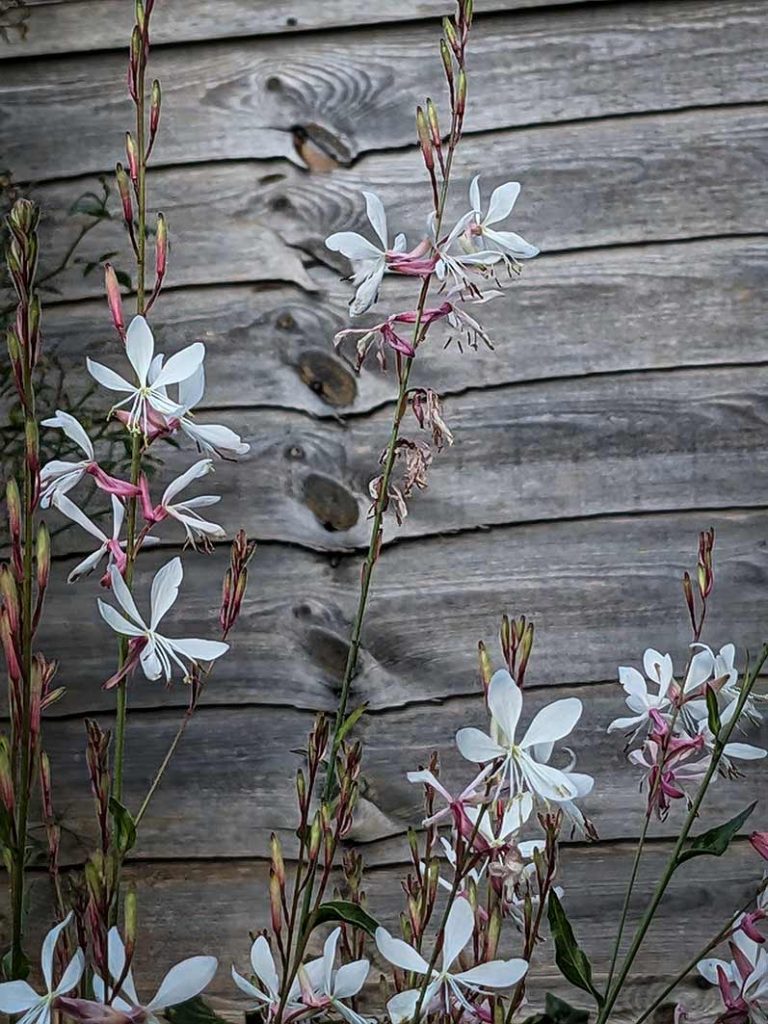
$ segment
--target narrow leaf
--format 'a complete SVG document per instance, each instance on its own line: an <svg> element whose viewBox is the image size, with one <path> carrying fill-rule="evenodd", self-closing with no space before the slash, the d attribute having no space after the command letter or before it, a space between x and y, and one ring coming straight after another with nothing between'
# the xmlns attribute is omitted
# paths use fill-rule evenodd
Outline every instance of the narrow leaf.
<svg viewBox="0 0 768 1024"><path fill-rule="evenodd" d="M555 962L564 977L576 987L589 993L600 1006L604 999L593 985L591 963L577 942L560 900L553 889L548 896L548 918L555 949Z"/></svg>
<svg viewBox="0 0 768 1024"><path fill-rule="evenodd" d="M365 703L352 711L341 725L338 736L338 742L341 743L346 736L365 712L369 704Z"/></svg>
<svg viewBox="0 0 768 1024"><path fill-rule="evenodd" d="M554 1024L587 1024L589 1017L588 1011L576 1008L551 993L547 993L545 999L545 1015Z"/></svg>
<svg viewBox="0 0 768 1024"><path fill-rule="evenodd" d="M726 852L730 843L751 815L756 805L756 800L730 820L709 830L693 839L688 847L679 854L677 860L677 865L697 856L705 855L720 856Z"/></svg>
<svg viewBox="0 0 768 1024"><path fill-rule="evenodd" d="M109 807L114 823L116 844L123 856L134 847L137 837L136 826L132 816L126 807L114 798L110 798Z"/></svg>
<svg viewBox="0 0 768 1024"><path fill-rule="evenodd" d="M373 936L379 924L375 919L358 905L349 901L337 900L323 903L310 918L307 929L310 932L320 925L333 922L344 922L362 930Z"/></svg>
<svg viewBox="0 0 768 1024"><path fill-rule="evenodd" d="M721 727L721 721L717 698L715 693L711 686L707 685L705 689L705 694L709 729L715 739L718 737Z"/></svg>

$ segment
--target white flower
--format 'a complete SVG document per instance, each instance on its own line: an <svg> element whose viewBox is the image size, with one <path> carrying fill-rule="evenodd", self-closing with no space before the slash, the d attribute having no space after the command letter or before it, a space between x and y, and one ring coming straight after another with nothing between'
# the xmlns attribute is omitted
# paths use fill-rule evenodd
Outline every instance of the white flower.
<svg viewBox="0 0 768 1024"><path fill-rule="evenodd" d="M469 882L479 885L486 871L488 862L486 861L465 872L460 882L457 892L459 896L464 894ZM445 857L455 874L457 863L457 856L456 851L449 840L445 837L441 837L440 841ZM449 881L438 874L438 885L450 892L453 890L453 881ZM420 865L423 872L427 870L428 864L421 860Z"/></svg>
<svg viewBox="0 0 768 1024"><path fill-rule="evenodd" d="M361 315L375 304L386 269L388 252L404 252L406 247L405 235L400 234L396 237L391 251L388 245L388 232L386 214L381 200L375 193L363 191L368 219L381 244L380 248L355 231L335 232L326 239L325 244L331 251L340 252L353 263L354 273L352 279L357 291L350 305L350 315L355 316Z"/></svg>
<svg viewBox="0 0 768 1024"><path fill-rule="evenodd" d="M476 825L479 818L478 835L491 850L502 849L510 844L530 816L533 810L533 799L530 793L524 792L516 795L507 803L502 818L495 831L487 813L481 816L481 809L476 807L466 807L466 813L472 824Z"/></svg>
<svg viewBox="0 0 768 1024"><path fill-rule="evenodd" d="M106 554L110 554L110 566L116 557L120 559L123 545L120 541L120 534L124 518L124 507L114 495L111 496L113 522L111 536L108 536L90 519L63 493L57 491L52 498L53 506L100 542L100 546L73 569L66 580L71 583L92 572Z"/></svg>
<svg viewBox="0 0 768 1024"><path fill-rule="evenodd" d="M655 694L649 691L646 679L639 671L631 667L619 667L619 682L627 694L626 703L633 715L629 717L620 717L611 722L607 731L638 729L649 721L650 710L664 711L670 705L669 690L673 680L673 665L669 654L661 655L658 651L648 648L644 655L644 668L646 676L658 688Z"/></svg>
<svg viewBox="0 0 768 1024"><path fill-rule="evenodd" d="M59 937L70 922L73 916L70 911L64 921L49 931L42 944L41 959L41 968L46 990L43 995L39 995L26 981L20 980L11 981L0 984L0 1012L10 1015L24 1014L19 1024L49 1024L51 1017L51 1010L54 1000L72 990L78 983L84 970L85 960L83 952L78 949L64 972L58 985L54 987L53 980L54 953Z"/></svg>
<svg viewBox="0 0 768 1024"><path fill-rule="evenodd" d="M258 987L239 973L232 964L231 968L231 976L239 989L271 1012L278 1008L280 1001L280 983L274 959L267 939L261 934L252 944L250 952L250 960L253 973L263 987ZM285 1011L289 1014L304 1009L301 1000L301 983L298 975L292 982L286 1001ZM300 969L311 988L315 988L321 984L321 973L322 959L316 959Z"/></svg>
<svg viewBox="0 0 768 1024"><path fill-rule="evenodd" d="M86 457L78 462L70 462L63 460L53 460L43 466L40 472L41 498L40 496L40 506L48 509L55 493L63 494L75 487L94 462L94 449L91 441L81 424L70 414L57 409L55 416L42 421L41 426L61 429L67 437L79 447Z"/></svg>
<svg viewBox="0 0 768 1024"><path fill-rule="evenodd" d="M226 459L232 459L247 454L250 448L236 432L225 426L216 424L201 424L195 420L192 411L202 400L204 394L205 382L204 368L201 364L190 377L179 383L178 393L179 403L168 422L169 428L173 430L179 429L194 441L202 452Z"/></svg>
<svg viewBox="0 0 768 1024"><path fill-rule="evenodd" d="M474 914L467 900L459 897L451 907L444 930L441 969L433 969L425 993L422 1005L425 1017L433 1001L448 1013L452 999L462 1008L474 1016L474 1011L465 994L481 993L488 988L507 988L517 983L525 974L528 968L527 962L521 959L497 960L482 963L466 971L451 972L451 968L472 936L475 925ZM429 973L429 964L419 952L402 940L394 937L380 926L374 936L380 953L392 964L402 970L424 976ZM413 1016L419 1001L420 987L398 993L388 1001L387 1008L392 1024L399 1024Z"/></svg>
<svg viewBox="0 0 768 1024"><path fill-rule="evenodd" d="M152 681L164 675L167 682L171 682L173 663L179 666L186 675L187 670L181 658L185 658L194 664L199 661L210 662L222 656L230 647L226 643L201 639L171 639L158 634L157 629L161 620L175 602L183 576L181 558L175 557L156 573L151 586L151 610L149 626L139 613L131 593L119 572L113 566L110 572L113 593L126 616L101 600L97 602L101 616L109 626L119 634L144 641L140 659L145 676Z"/></svg>
<svg viewBox="0 0 768 1024"><path fill-rule="evenodd" d="M220 495L202 495L193 497L174 503L173 499L192 482L213 471L213 463L211 459L204 459L197 462L168 485L161 499L161 508L166 515L175 519L184 527L188 541L194 545L196 539L221 539L226 535L222 527L201 517L194 509L208 507L220 501Z"/></svg>
<svg viewBox="0 0 768 1024"><path fill-rule="evenodd" d="M323 956L319 965L319 986L315 983L313 987L323 998L322 1003L333 1008L350 1024L369 1024L369 1019L357 1013L345 1004L343 1000L352 998L360 992L369 974L370 966L368 959L363 959L346 964L335 970L334 966L338 942L342 928L336 927L325 940Z"/></svg>
<svg viewBox="0 0 768 1024"><path fill-rule="evenodd" d="M199 995L212 981L219 964L215 957L202 955L185 959L171 968L164 977L154 997L148 1003L141 1003L137 994L131 970L127 972L118 994L111 999L112 1007L148 1024L159 1024L157 1014L170 1007L175 1006ZM117 928L113 927L108 934L108 965L110 976L110 996L111 985L122 977L125 966L125 950ZM96 974L93 979L94 993L99 1001L105 1002L108 994L103 980Z"/></svg>
<svg viewBox="0 0 768 1024"><path fill-rule="evenodd" d="M727 770L730 766L728 762L730 758L742 760L756 760L764 758L768 755L768 751L750 744L739 742L730 742L725 744L722 752L725 765L721 760L721 766ZM709 751L714 751L716 738L709 727L708 718L704 716L698 724L698 733L704 738L704 745ZM731 723L738 707L738 698L735 698L720 714L721 727L726 727Z"/></svg>
<svg viewBox="0 0 768 1024"><path fill-rule="evenodd" d="M534 258L539 253L539 249L529 243L519 235L512 232L495 230L490 226L505 220L511 213L521 190L520 184L516 182L508 182L496 188L492 193L487 212L483 215L479 184L479 176L475 176L471 182L469 192L472 209L472 222L467 233L477 248L486 249L502 253L505 259L517 260Z"/></svg>
<svg viewBox="0 0 768 1024"><path fill-rule="evenodd" d="M438 257L435 267L435 273L439 281L445 281L449 276L452 280L451 293L464 298L467 291L477 297L483 295L467 274L473 270L481 274L485 273L486 268L501 261L503 257L500 252L489 249L456 252L452 250L467 228L473 217L473 212L471 211L461 217L444 240L440 242L436 233L436 214L431 214L428 223L428 231L435 251Z"/></svg>
<svg viewBox="0 0 768 1024"><path fill-rule="evenodd" d="M738 928L730 940L738 959L730 962L714 958L702 960L697 965L699 973L711 984L719 986L726 1008L744 1012L736 1019L743 1020L748 1019L756 1024L764 1024L768 1017L765 1006L768 1002L768 951Z"/></svg>
<svg viewBox="0 0 768 1024"><path fill-rule="evenodd" d="M691 659L683 686L683 694L688 695L700 688L712 678L715 665L715 656L709 647L700 643L699 648Z"/></svg>
<svg viewBox="0 0 768 1024"><path fill-rule="evenodd" d="M576 698L567 698L556 701L540 710L533 719L522 739L517 743L515 735L522 708L522 694L507 670L499 670L492 677L488 693L488 703L492 717L492 725L500 732L498 741L477 728L465 728L458 731L456 741L460 752L467 760L482 764L500 760L500 787L508 775L510 796L527 789L545 799L557 802L573 800L579 795L577 788L564 772L536 759L534 747L541 746L547 753L546 761L551 751L550 745L568 735L576 725L582 713L582 702Z"/></svg>
<svg viewBox="0 0 768 1024"><path fill-rule="evenodd" d="M130 429L149 434L152 428L151 417L147 406L165 416L171 415L178 409L178 403L172 401L167 394L168 385L177 384L192 376L201 365L205 355L205 346L200 342L195 342L174 355L158 370L159 363L154 356L154 338L147 321L141 316L135 316L128 328L125 343L126 354L136 375L137 384L131 383L107 367L90 359L86 360L89 373L96 381L109 390L128 395L116 404L114 410L129 405L127 422Z"/></svg>

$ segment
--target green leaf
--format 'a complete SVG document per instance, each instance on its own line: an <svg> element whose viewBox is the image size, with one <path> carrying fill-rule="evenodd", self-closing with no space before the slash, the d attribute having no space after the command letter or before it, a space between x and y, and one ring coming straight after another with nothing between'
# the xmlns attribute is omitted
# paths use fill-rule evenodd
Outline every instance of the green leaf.
<svg viewBox="0 0 768 1024"><path fill-rule="evenodd" d="M730 843L750 816L758 802L756 800L733 818L726 822L709 830L693 839L690 844L678 855L676 866L692 858L703 855L720 856L726 852Z"/></svg>
<svg viewBox="0 0 768 1024"><path fill-rule="evenodd" d="M564 977L576 987L589 993L600 1006L604 999L593 985L591 963L576 941L572 928L556 892L551 890L548 897L548 918L555 949L555 962Z"/></svg>
<svg viewBox="0 0 768 1024"><path fill-rule="evenodd" d="M132 283L130 275L123 270L115 269L116 278L119 284L130 291L132 288Z"/></svg>
<svg viewBox="0 0 768 1024"><path fill-rule="evenodd" d="M322 924L333 922L344 922L362 930L373 936L379 925L377 921L357 904L342 900L337 900L324 903L312 914L308 922L307 931L310 932Z"/></svg>
<svg viewBox="0 0 768 1024"><path fill-rule="evenodd" d="M721 725L720 713L716 694L711 686L707 685L705 689L705 694L709 729L715 739L719 736Z"/></svg>
<svg viewBox="0 0 768 1024"><path fill-rule="evenodd" d="M108 217L108 213L105 208L103 199L93 192L87 192L79 196L71 206L68 212L72 215L77 214L82 214L99 219L104 219Z"/></svg>
<svg viewBox="0 0 768 1024"><path fill-rule="evenodd" d="M589 1013L585 1010L575 1008L563 1000L548 992L545 998L545 1015L555 1024L586 1024L589 1020Z"/></svg>
<svg viewBox="0 0 768 1024"><path fill-rule="evenodd" d="M167 1008L164 1012L164 1016L173 1024L226 1024L225 1019L217 1015L199 995L174 1007Z"/></svg>
<svg viewBox="0 0 768 1024"><path fill-rule="evenodd" d="M365 712L369 704L365 703L352 711L342 724L339 731L338 738L340 744L346 736Z"/></svg>
<svg viewBox="0 0 768 1024"><path fill-rule="evenodd" d="M137 837L136 826L130 811L114 798L110 798L109 809L113 818L115 834L115 841L119 851L124 855L134 847Z"/></svg>

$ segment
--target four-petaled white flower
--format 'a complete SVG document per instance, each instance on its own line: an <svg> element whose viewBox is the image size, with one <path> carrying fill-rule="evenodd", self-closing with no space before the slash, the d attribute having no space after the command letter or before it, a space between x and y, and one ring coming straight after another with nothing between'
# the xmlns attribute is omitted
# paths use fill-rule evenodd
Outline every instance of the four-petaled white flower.
<svg viewBox="0 0 768 1024"><path fill-rule="evenodd" d="M507 670L499 670L492 677L488 693L488 703L498 740L474 727L459 729L456 738L458 749L467 760L481 764L500 761L500 788L508 777L510 796L528 790L548 801L561 802L573 800L579 795L577 786L569 779L566 773L546 763L551 753L551 745L571 732L582 714L582 702L576 698L567 698L556 701L540 710L533 719L522 739L518 742L515 735L522 708L522 693ZM541 747L546 756L536 760L536 747Z"/></svg>
<svg viewBox="0 0 768 1024"><path fill-rule="evenodd" d="M109 565L116 561L118 570L121 571L125 560L120 539L120 534L124 518L124 507L114 495L111 496L112 508L112 527L111 536L107 536L104 531L83 513L81 509L62 493L55 493L52 500L55 508L100 542L99 547L79 563L70 573L67 579L68 583L73 583L83 576L92 572L105 555L109 553L110 559Z"/></svg>
<svg viewBox="0 0 768 1024"><path fill-rule="evenodd" d="M111 998L110 1005L115 1009L130 1015L132 1020L140 1020L145 1024L159 1024L158 1015L166 1009L187 1001L200 994L212 981L218 967L216 957L201 955L188 958L173 966L166 974L153 998L148 1003L142 1003L138 997L131 970L127 972L118 993ZM103 979L95 975L93 981L94 994L103 1004L112 994L112 985L122 978L125 967L125 949L117 928L113 927L108 934L108 966L110 977L108 994Z"/></svg>
<svg viewBox="0 0 768 1024"><path fill-rule="evenodd" d="M661 655L658 651L648 648L644 655L644 668L646 677L658 688L656 694L649 691L646 679L637 669L630 667L619 667L619 682L627 694L626 703L633 715L628 717L619 717L610 723L607 731L638 729L648 722L651 709L662 712L670 706L669 690L673 682L673 665L669 654Z"/></svg>
<svg viewBox="0 0 768 1024"><path fill-rule="evenodd" d="M82 950L78 949L63 974L58 984L54 986L53 981L54 958L55 948L59 938L73 918L71 911L62 922L49 931L43 942L41 954L41 970L46 989L45 993L40 995L24 980L9 981L0 984L0 1012L10 1015L24 1014L19 1024L50 1024L52 1005L56 999L75 988L81 978L85 965L85 958Z"/></svg>
<svg viewBox="0 0 768 1024"><path fill-rule="evenodd" d="M329 935L325 941L323 955L320 962L313 961L313 971L307 975L310 987L314 989L312 995L305 993L304 1001L310 1005L317 1005L323 1008L333 1008L350 1024L370 1024L369 1019L364 1017L345 1004L343 1000L352 998L360 992L369 974L370 966L368 959L358 960L335 968L336 954L341 928L337 927Z"/></svg>
<svg viewBox="0 0 768 1024"><path fill-rule="evenodd" d="M506 259L514 261L533 258L538 255L539 249L515 233L495 229L490 226L502 222L511 214L521 189L519 182L506 182L495 189L491 196L487 212L483 215L478 176L473 177L469 191L472 214L466 233L473 247L499 252Z"/></svg>
<svg viewBox="0 0 768 1024"><path fill-rule="evenodd" d="M161 620L175 602L183 576L181 558L175 557L156 573L151 586L151 611L149 625L140 615L130 591L119 573L113 566L110 573L113 594L126 615L98 599L99 612L110 627L120 634L142 642L140 661L146 677L152 681L164 675L167 682L171 681L174 662L186 675L188 670L181 659L186 657L191 663L215 661L230 648L225 642L200 639L172 639L159 634L157 630Z"/></svg>
<svg viewBox="0 0 768 1024"><path fill-rule="evenodd" d="M248 453L250 445L242 440L239 435L228 427L218 424L201 424L194 418L193 410L202 401L205 387L205 375L202 363L189 378L179 383L178 394L179 402L174 414L167 419L169 430L179 430L193 440L202 452L225 459L233 459Z"/></svg>
<svg viewBox="0 0 768 1024"><path fill-rule="evenodd" d="M143 316L135 316L127 330L125 346L126 354L136 375L137 383L131 383L109 368L88 358L87 369L97 382L109 390L127 394L112 408L117 409L128 406L127 424L130 429L148 435L152 429L152 418L148 409L154 410L164 416L174 415L180 404L171 400L167 393L167 387L184 381L193 375L202 364L205 354L205 346L200 342L195 342L174 355L163 365L154 357L154 339L151 329Z"/></svg>
<svg viewBox="0 0 768 1024"><path fill-rule="evenodd" d="M213 471L213 463L211 459L204 459L197 462L168 485L162 497L159 508L153 511L158 518L172 517L184 527L188 541L194 545L196 539L222 539L226 533L221 526L202 518L195 509L214 505L220 501L220 495L201 495L174 502L173 499L191 483Z"/></svg>
<svg viewBox="0 0 768 1024"><path fill-rule="evenodd" d="M710 983L718 986L726 1009L732 1013L727 1019L737 1021L749 1021L755 1024L764 1024L768 1017L768 954L762 946L739 928L737 923L737 929L732 936L731 945L735 960L729 962L716 958L704 959L697 964L699 973Z"/></svg>
<svg viewBox="0 0 768 1024"><path fill-rule="evenodd" d="M387 219L382 202L375 193L363 191L368 219L381 244L381 248L356 232L348 231L334 233L327 238L325 244L332 251L339 252L353 263L354 271L352 280L357 292L350 304L350 315L355 316L361 315L375 304L387 266L388 253L403 253L406 248L406 237L400 233L389 250Z"/></svg>
<svg viewBox="0 0 768 1024"><path fill-rule="evenodd" d="M468 901L461 896L452 905L444 928L441 968L432 970L422 1003L425 1017L430 1010L439 1008L448 1013L453 1002L474 1017L474 1009L466 996L485 994L484 989L504 989L516 984L526 973L528 965L524 959L495 960L482 963L465 971L452 972L451 968L471 938L475 927L474 913ZM429 973L429 964L418 951L401 939L394 937L380 926L374 935L380 953L394 966L409 973L425 976ZM392 1024L400 1024L413 1016L419 1001L421 988L412 988L396 994L386 1004Z"/></svg>
<svg viewBox="0 0 768 1024"><path fill-rule="evenodd" d="M280 1004L280 983L274 959L267 939L262 934L251 944L250 959L253 974L262 987L259 987L241 975L232 964L231 975L236 985L243 993L257 1001L257 1008L262 1007L273 1013ZM286 1000L285 1011L288 1015L302 1009L300 980L297 976L293 981ZM320 981L319 965L323 962L318 959L302 967L311 987L315 987Z"/></svg>
<svg viewBox="0 0 768 1024"><path fill-rule="evenodd" d="M474 213L470 211L460 218L444 239L438 239L436 231L436 214L429 215L428 230L437 259L435 270L436 277L442 282L449 278L453 281L449 294L464 298L468 292L472 297L477 298L483 294L469 276L470 271L485 273L486 268L500 262L504 258L499 251L488 248L482 249L456 250L456 245L465 233Z"/></svg>
<svg viewBox="0 0 768 1024"><path fill-rule="evenodd" d="M500 821L495 828L487 812L483 813L479 807L467 807L466 812L473 826L477 826L479 845L486 846L490 850L497 850L502 849L509 845L530 817L533 810L533 797L528 791L514 795L507 803Z"/></svg>

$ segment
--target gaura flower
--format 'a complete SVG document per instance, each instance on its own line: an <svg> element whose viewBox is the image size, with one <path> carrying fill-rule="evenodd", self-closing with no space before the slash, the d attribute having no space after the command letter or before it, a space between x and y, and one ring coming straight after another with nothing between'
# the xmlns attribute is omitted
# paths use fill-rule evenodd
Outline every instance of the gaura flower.
<svg viewBox="0 0 768 1024"><path fill-rule="evenodd" d="M304 971L305 981L302 998L304 1004L314 1009L334 1009L350 1024L370 1024L369 1018L364 1017L345 1004L343 1000L352 998L360 992L369 974L370 966L368 959L358 960L335 968L336 951L342 928L338 927L329 934L325 942L322 959L312 962L312 970L308 973L306 968L300 968L299 975Z"/></svg>
<svg viewBox="0 0 768 1024"><path fill-rule="evenodd" d="M432 970L423 1001L425 1017L431 1009L442 1008L447 1014L454 1002L474 1016L474 1009L469 1000L473 995L485 994L484 989L504 989L515 984L526 974L528 963L523 959L495 960L482 963L465 971L452 972L451 968L471 938L475 927L474 914L468 900L459 897L451 907L444 930L441 968ZM394 937L380 926L375 933L375 941L380 953L392 964L402 970L424 976L429 973L429 964L419 952L401 939ZM387 1008L392 1024L400 1024L414 1015L419 999L420 987L399 992L388 1001Z"/></svg>
<svg viewBox="0 0 768 1024"><path fill-rule="evenodd" d="M699 961L698 971L710 983L718 986L726 1012L719 1020L727 1020L728 1024L763 1024L768 1018L766 1011L768 1004L768 954L762 945L744 933L738 924L729 944L733 958L730 962L714 958Z"/></svg>
<svg viewBox="0 0 768 1024"><path fill-rule="evenodd" d="M220 501L220 495L199 495L175 503L173 499L191 483L213 471L213 463L211 459L204 459L198 461L168 485L164 492L160 503L154 508L151 503L146 478L142 478L141 487L142 506L145 519L149 522L159 522L170 517L179 522L184 528L188 542L194 546L196 540L204 541L224 538L225 532L222 527L201 517L195 510L202 507L208 507Z"/></svg>
<svg viewBox="0 0 768 1024"><path fill-rule="evenodd" d="M350 315L355 316L360 315L372 307L377 301L380 288L390 257L404 253L406 248L406 237L400 233L395 239L392 248L389 247L386 214L381 200L375 193L363 191L368 219L380 243L379 247L355 231L336 232L326 239L325 244L332 251L339 252L352 262L354 271L352 281L357 291L350 305Z"/></svg>
<svg viewBox="0 0 768 1024"><path fill-rule="evenodd" d="M540 710L533 719L522 739L517 743L515 735L522 708L522 693L507 670L499 670L492 676L488 693L488 703L498 740L474 727L458 730L456 740L459 751L467 760L482 764L501 761L499 787L508 779L510 797L526 789L548 801L559 802L572 800L579 796L577 788L565 773L535 758L535 747L542 746L551 751L549 745L566 736L573 730L582 713L582 702L576 698L567 698L556 701Z"/></svg>
<svg viewBox="0 0 768 1024"><path fill-rule="evenodd" d="M167 419L167 428L172 432L180 431L193 440L200 450L208 455L215 455L224 459L233 459L247 454L250 448L237 433L224 425L214 424L201 424L194 417L193 410L202 401L205 385L204 369L202 364L189 378L181 382L178 389L179 405L174 415Z"/></svg>
<svg viewBox="0 0 768 1024"><path fill-rule="evenodd" d="M136 376L137 384L131 383L109 368L90 359L86 360L88 371L95 380L109 390L128 395L115 405L114 410L129 406L126 423L129 429L147 435L151 432L152 426L149 409L166 416L173 415L178 408L178 403L171 400L167 393L167 386L182 382L194 374L202 364L205 354L205 346L200 342L195 342L174 355L163 365L154 358L154 339L151 329L143 316L135 316L128 327L125 345L126 354Z"/></svg>
<svg viewBox="0 0 768 1024"><path fill-rule="evenodd" d="M452 796L439 779L429 770L407 772L408 781L416 784L420 783L432 789L445 800L446 805L421 822L424 827L439 825L451 820L458 831L468 838L473 830L467 814L468 805L480 803L484 798L479 788L493 772L494 765L489 765L480 772L456 797Z"/></svg>
<svg viewBox="0 0 768 1024"><path fill-rule="evenodd" d="M539 249L529 243L519 235L513 232L497 230L490 227L505 220L511 213L521 190L519 182L507 182L494 190L491 196L487 212L483 215L478 176L474 177L470 185L469 193L472 210L472 217L467 226L466 234L473 248L490 250L501 253L505 259L514 261L533 258L539 254Z"/></svg>
<svg viewBox="0 0 768 1024"><path fill-rule="evenodd" d="M644 665L645 675L657 688L657 693L651 693L645 677L633 667L619 667L619 681L627 695L626 702L628 707L633 714L629 717L620 717L611 722L607 729L609 733L616 730L637 730L648 722L650 711L654 709L662 712L670 706L670 688L674 682L672 660L669 654L662 655L656 650L648 648L644 655Z"/></svg>
<svg viewBox="0 0 768 1024"><path fill-rule="evenodd" d="M434 212L429 218L428 229L437 258L435 273L439 281L452 280L450 292L463 299L468 295L478 297L482 294L479 288L469 275L474 272L488 277L488 268L502 261L502 255L499 251L488 249L474 249L470 251L457 251L455 247L474 216L471 210L459 220L444 239L438 239L436 231L436 218Z"/></svg>
<svg viewBox="0 0 768 1024"><path fill-rule="evenodd" d="M230 646L224 642L199 639L171 639L156 632L160 622L176 600L183 575L182 560L176 556L156 573L151 586L151 608L149 625L140 615L130 591L122 577L113 566L110 572L113 593L125 615L99 599L98 604L100 614L107 624L118 633L131 638L132 651L128 661L134 665L137 657L140 661L145 675L150 681L164 676L167 683L171 681L174 663L187 673L182 657L194 664L213 661L225 654Z"/></svg>
<svg viewBox="0 0 768 1024"><path fill-rule="evenodd" d="M41 954L41 969L46 991L40 996L25 980L15 980L0 984L0 1012L10 1015L24 1014L19 1024L50 1024L53 1003L60 997L75 988L81 978L85 965L85 958L82 950L78 949L63 974L58 984L54 986L53 981L54 953L59 938L74 916L70 912L64 920L49 931L43 942Z"/></svg>
<svg viewBox="0 0 768 1024"><path fill-rule="evenodd" d="M166 974L153 998L148 1003L142 1003L138 997L131 970L127 972L119 992L111 1000L111 1007L124 1013L129 1021L134 1021L138 1024L159 1024L158 1013L191 999L200 994L212 981L219 964L215 957L199 955L188 958L173 966ZM108 965L110 976L110 995L112 985L122 977L125 966L125 949L117 928L113 927L108 934ZM95 975L93 981L94 993L103 1004L108 996L103 978Z"/></svg>
<svg viewBox="0 0 768 1024"><path fill-rule="evenodd" d="M124 516L124 507L114 495L111 496L113 522L111 536L108 536L71 501L65 494L58 493L53 496L53 505L63 514L100 542L100 546L83 560L72 570L67 579L68 583L72 583L93 571L105 555L109 554L109 566L114 564L121 575L125 568L126 558L120 538Z"/></svg>
<svg viewBox="0 0 768 1024"><path fill-rule="evenodd" d="M652 710L649 714L654 727L641 749L629 752L628 759L631 763L645 770L648 790L648 807L662 819L667 815L671 800L686 797L686 786L699 784L706 772L710 760L708 756L695 760L704 750L704 741L701 735L693 737L680 737L671 735L669 725L659 712Z"/></svg>
<svg viewBox="0 0 768 1024"><path fill-rule="evenodd" d="M533 810L533 798L529 792L516 794L507 804L500 820L495 829L487 813L480 816L480 809L476 807L467 807L466 812L473 826L477 825L476 847L486 852L503 850L513 842L517 834L530 817Z"/></svg>
<svg viewBox="0 0 768 1024"><path fill-rule="evenodd" d="M250 952L250 959L253 975L258 981L261 987L242 976L232 964L231 975L238 988L245 994L256 1001L255 1010L266 1009L271 1017L280 1005L280 983L274 959L267 940L264 936L260 934L252 944ZM287 998L285 1008L286 1017L289 1019L305 1011L301 999L301 990L300 981L297 976L291 985ZM302 968L312 984L313 980L319 983L319 966L322 960L316 960Z"/></svg>
<svg viewBox="0 0 768 1024"><path fill-rule="evenodd" d="M129 498L138 494L138 488L128 482L122 481L106 473L96 462L92 443L81 424L70 414L57 409L55 416L42 421L43 426L59 429L80 448L86 457L78 462L71 462L64 460L53 460L43 466L40 472L41 493L40 504L42 508L48 508L57 494L65 494L77 485L86 474L91 475L99 488L114 496Z"/></svg>

